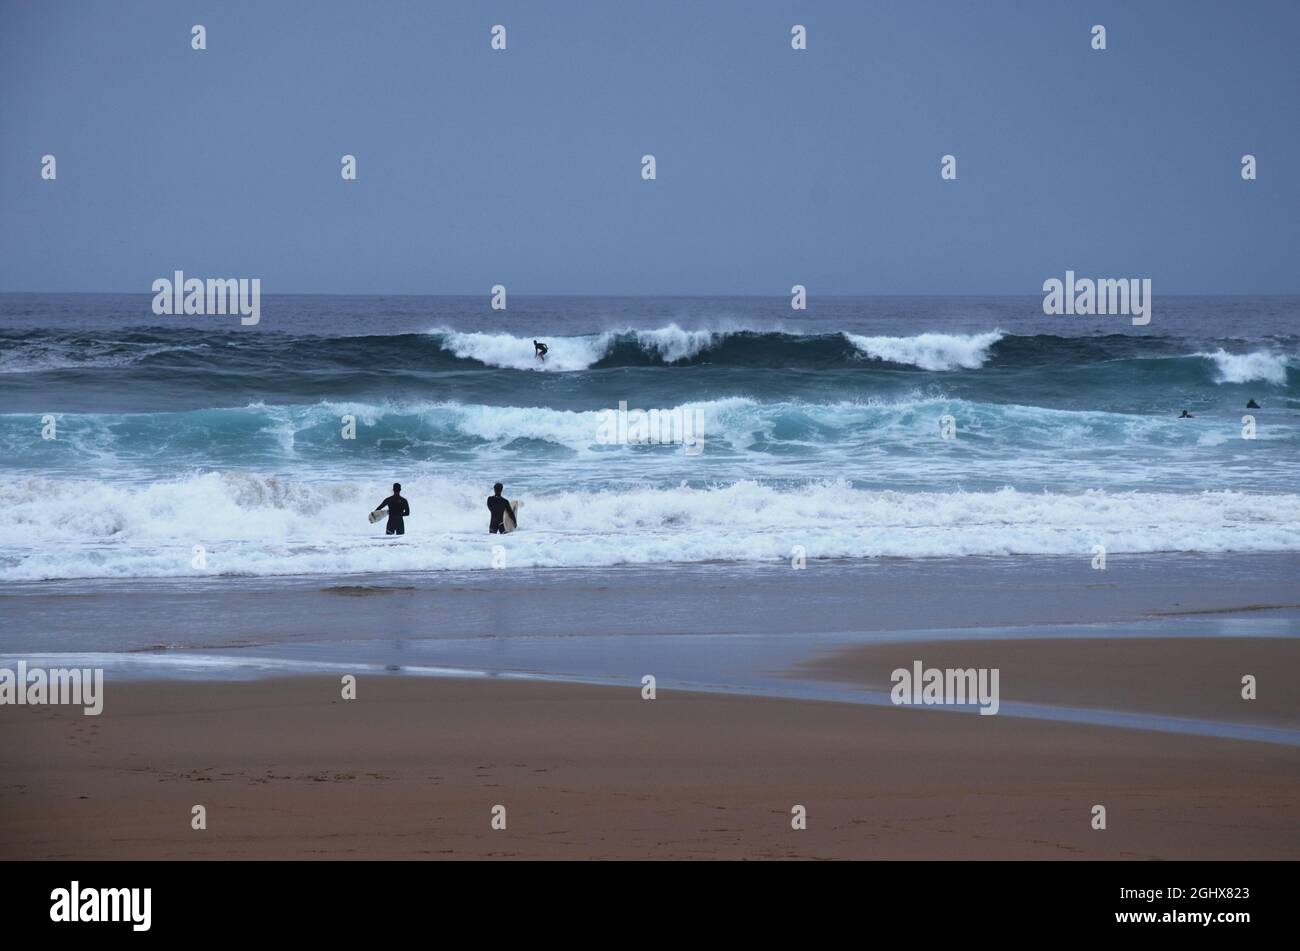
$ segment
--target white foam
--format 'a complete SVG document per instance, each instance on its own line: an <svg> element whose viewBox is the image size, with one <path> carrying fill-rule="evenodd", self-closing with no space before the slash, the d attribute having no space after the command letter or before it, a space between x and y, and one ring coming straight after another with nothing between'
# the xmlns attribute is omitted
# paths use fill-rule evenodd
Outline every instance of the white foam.
<svg viewBox="0 0 1300 951"><path fill-rule="evenodd" d="M639 345L644 352L657 354L665 362L670 363L694 357L713 346L721 339L727 336L727 332L707 330L685 330L673 323L665 327L652 330L636 331L635 336Z"/></svg>
<svg viewBox="0 0 1300 951"><path fill-rule="evenodd" d="M436 330L442 337L441 347L461 359L473 359L490 366L519 370L559 372L582 370L589 368L603 357L613 342L613 335L608 333L584 336L547 338L548 351L545 360L538 360L532 339L503 334L471 333Z"/></svg>
<svg viewBox="0 0 1300 951"><path fill-rule="evenodd" d="M558 491L530 493L527 485L507 485L507 496L527 499L521 531L508 537L488 536L485 486L431 476L402 480L413 510L404 539L384 538L381 525L368 525L364 516L386 493L386 486L355 482L301 482L251 474L206 473L149 485L50 479L6 480L0 484L0 581L93 577L114 578L197 576L207 573L254 576L491 568L493 546L502 544L512 567L570 567L710 561L788 561L794 545L804 546L810 559L1030 554L1087 556L1099 542L1110 552L1300 551L1300 494L1262 495L1233 492L1087 492L1079 493L866 491L837 480L780 488L749 481L708 488L642 488L600 492ZM204 546L207 569L192 567L194 545Z"/></svg>
<svg viewBox="0 0 1300 951"><path fill-rule="evenodd" d="M293 408L296 415L287 425L290 439L295 431L351 414L367 426L376 426L389 416L411 416L455 434L470 436L492 443L505 444L520 439L542 440L577 450L591 449L600 446L605 414L618 409L617 400L611 399L608 406L589 410L564 410L545 407L503 406L447 402L376 405L371 404L335 402ZM716 400L684 403L671 406L630 406L629 409L656 410L673 414L691 415L702 414L709 437L740 437L754 430L768 412L780 412L786 404L773 404L771 409L748 398L731 397Z"/></svg>
<svg viewBox="0 0 1300 951"><path fill-rule="evenodd" d="M1221 348L1211 353L1197 352L1195 356L1214 361L1217 383L1239 384L1260 381L1276 385L1285 385L1287 377L1288 357L1274 352L1260 351L1243 354L1233 354Z"/></svg>
<svg viewBox="0 0 1300 951"><path fill-rule="evenodd" d="M871 358L894 363L910 365L930 371L944 371L958 369L976 369L984 365L989 356L989 349L1005 336L997 330L978 334L951 334L928 333L905 337L877 336L871 337L845 333L845 337L857 349Z"/></svg>
<svg viewBox="0 0 1300 951"><path fill-rule="evenodd" d="M667 363L688 359L713 346L734 331L714 330L685 330L674 323L657 329L612 331L571 337L560 336L541 339L549 348L545 361L537 359L532 338L518 337L508 334L466 333L439 328L430 332L442 336L441 347L461 359L472 359L493 367L542 372L570 372L588 369L606 356L620 337L631 337L645 353L656 356Z"/></svg>

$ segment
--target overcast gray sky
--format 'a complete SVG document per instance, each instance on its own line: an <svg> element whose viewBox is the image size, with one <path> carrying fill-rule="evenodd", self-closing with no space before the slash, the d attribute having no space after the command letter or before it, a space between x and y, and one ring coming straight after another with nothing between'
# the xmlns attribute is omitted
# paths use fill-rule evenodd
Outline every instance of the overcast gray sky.
<svg viewBox="0 0 1300 951"><path fill-rule="evenodd" d="M1300 5L1289 0L1094 2L826 2L428 2L0 2L0 290L142 291L177 268L191 276L261 277L264 292L484 294L496 282L519 294L786 294L795 282L815 293L1039 293L1043 280L1071 268L1085 276L1151 277L1157 293L1279 293L1299 291ZM1258 181L1241 180L1242 154L1258 156ZM956 155L958 180L940 180L940 156ZM1107 26L1107 51L1090 49L1092 24ZM358 180L341 180L340 157L357 156ZM658 180L641 180L642 154L656 155ZM807 26L808 50L790 49L793 24ZM490 50L490 28L506 25L508 49ZM207 50L191 50L191 25L207 27ZM57 180L41 180L41 156L56 155Z"/></svg>

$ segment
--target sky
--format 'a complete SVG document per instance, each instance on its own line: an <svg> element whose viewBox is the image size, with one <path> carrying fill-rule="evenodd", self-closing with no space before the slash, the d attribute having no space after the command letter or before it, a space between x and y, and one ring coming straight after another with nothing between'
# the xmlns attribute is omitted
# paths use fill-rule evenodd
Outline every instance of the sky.
<svg viewBox="0 0 1300 951"><path fill-rule="evenodd" d="M1291 0L980 0L691 0L538 0L245 2L0 0L0 291L141 291L170 275L261 278L263 293L487 294L498 283L514 294L787 295L797 282L814 294L1039 294L1047 277L1151 278L1156 293L1294 293L1300 291L1300 56L1300 4ZM1258 180L1242 181L1241 157L1257 157ZM340 177L342 155L357 157L357 180ZM956 156L956 181L940 178L942 155ZM807 27L807 50L790 48L794 24ZM1091 49L1093 24L1106 26L1107 50ZM191 49L192 25L206 26L207 49ZM490 49L493 25L506 26L506 50ZM655 155L657 179L642 180L641 157ZM55 155L57 179L41 179L42 156Z"/></svg>

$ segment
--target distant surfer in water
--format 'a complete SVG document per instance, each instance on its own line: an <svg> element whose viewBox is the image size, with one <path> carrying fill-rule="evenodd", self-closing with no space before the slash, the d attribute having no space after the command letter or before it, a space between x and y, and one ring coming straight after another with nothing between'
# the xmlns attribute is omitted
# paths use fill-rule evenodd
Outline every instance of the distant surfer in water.
<svg viewBox="0 0 1300 951"><path fill-rule="evenodd" d="M1257 409L1261 408L1257 402L1253 398L1248 401L1246 408L1248 409Z"/></svg>
<svg viewBox="0 0 1300 951"><path fill-rule="evenodd" d="M489 533L497 533L506 534L503 522L504 515L510 510L512 518L514 517L507 499L502 496L503 484L499 482L494 484L494 495L487 498L487 506L491 514L489 528Z"/></svg>
<svg viewBox="0 0 1300 951"><path fill-rule="evenodd" d="M1180 415L1179 419L1188 419L1195 417L1189 413L1187 409L1184 409Z"/></svg>
<svg viewBox="0 0 1300 951"><path fill-rule="evenodd" d="M376 507L375 512L387 508L388 512L388 518L386 529L386 535L404 535L404 518L410 514L409 502L400 494L401 488L400 482L392 485L393 494Z"/></svg>
<svg viewBox="0 0 1300 951"><path fill-rule="evenodd" d="M535 353L538 359L544 362L548 349L548 345L535 339L533 341L535 349Z"/></svg>

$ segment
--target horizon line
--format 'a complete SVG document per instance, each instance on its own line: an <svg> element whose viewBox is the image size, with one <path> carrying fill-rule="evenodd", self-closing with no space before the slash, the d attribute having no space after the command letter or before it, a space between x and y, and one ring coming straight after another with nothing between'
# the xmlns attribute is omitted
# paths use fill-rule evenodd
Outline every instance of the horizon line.
<svg viewBox="0 0 1300 951"><path fill-rule="evenodd" d="M511 298L601 298L632 299L655 298L678 299L739 298L785 300L791 297L789 293L766 294L762 293L711 292L701 293L577 293L555 292L537 293L510 291ZM808 299L889 298L1041 298L1042 291L1029 292L952 292L948 293L894 292L808 293ZM302 297L340 297L491 298L491 290L471 293L435 292L359 292L277 290L263 292L265 296ZM0 290L0 295L107 295L153 297L155 291L87 290ZM1300 290L1263 292L1256 291L1164 292L1161 297L1300 297Z"/></svg>

